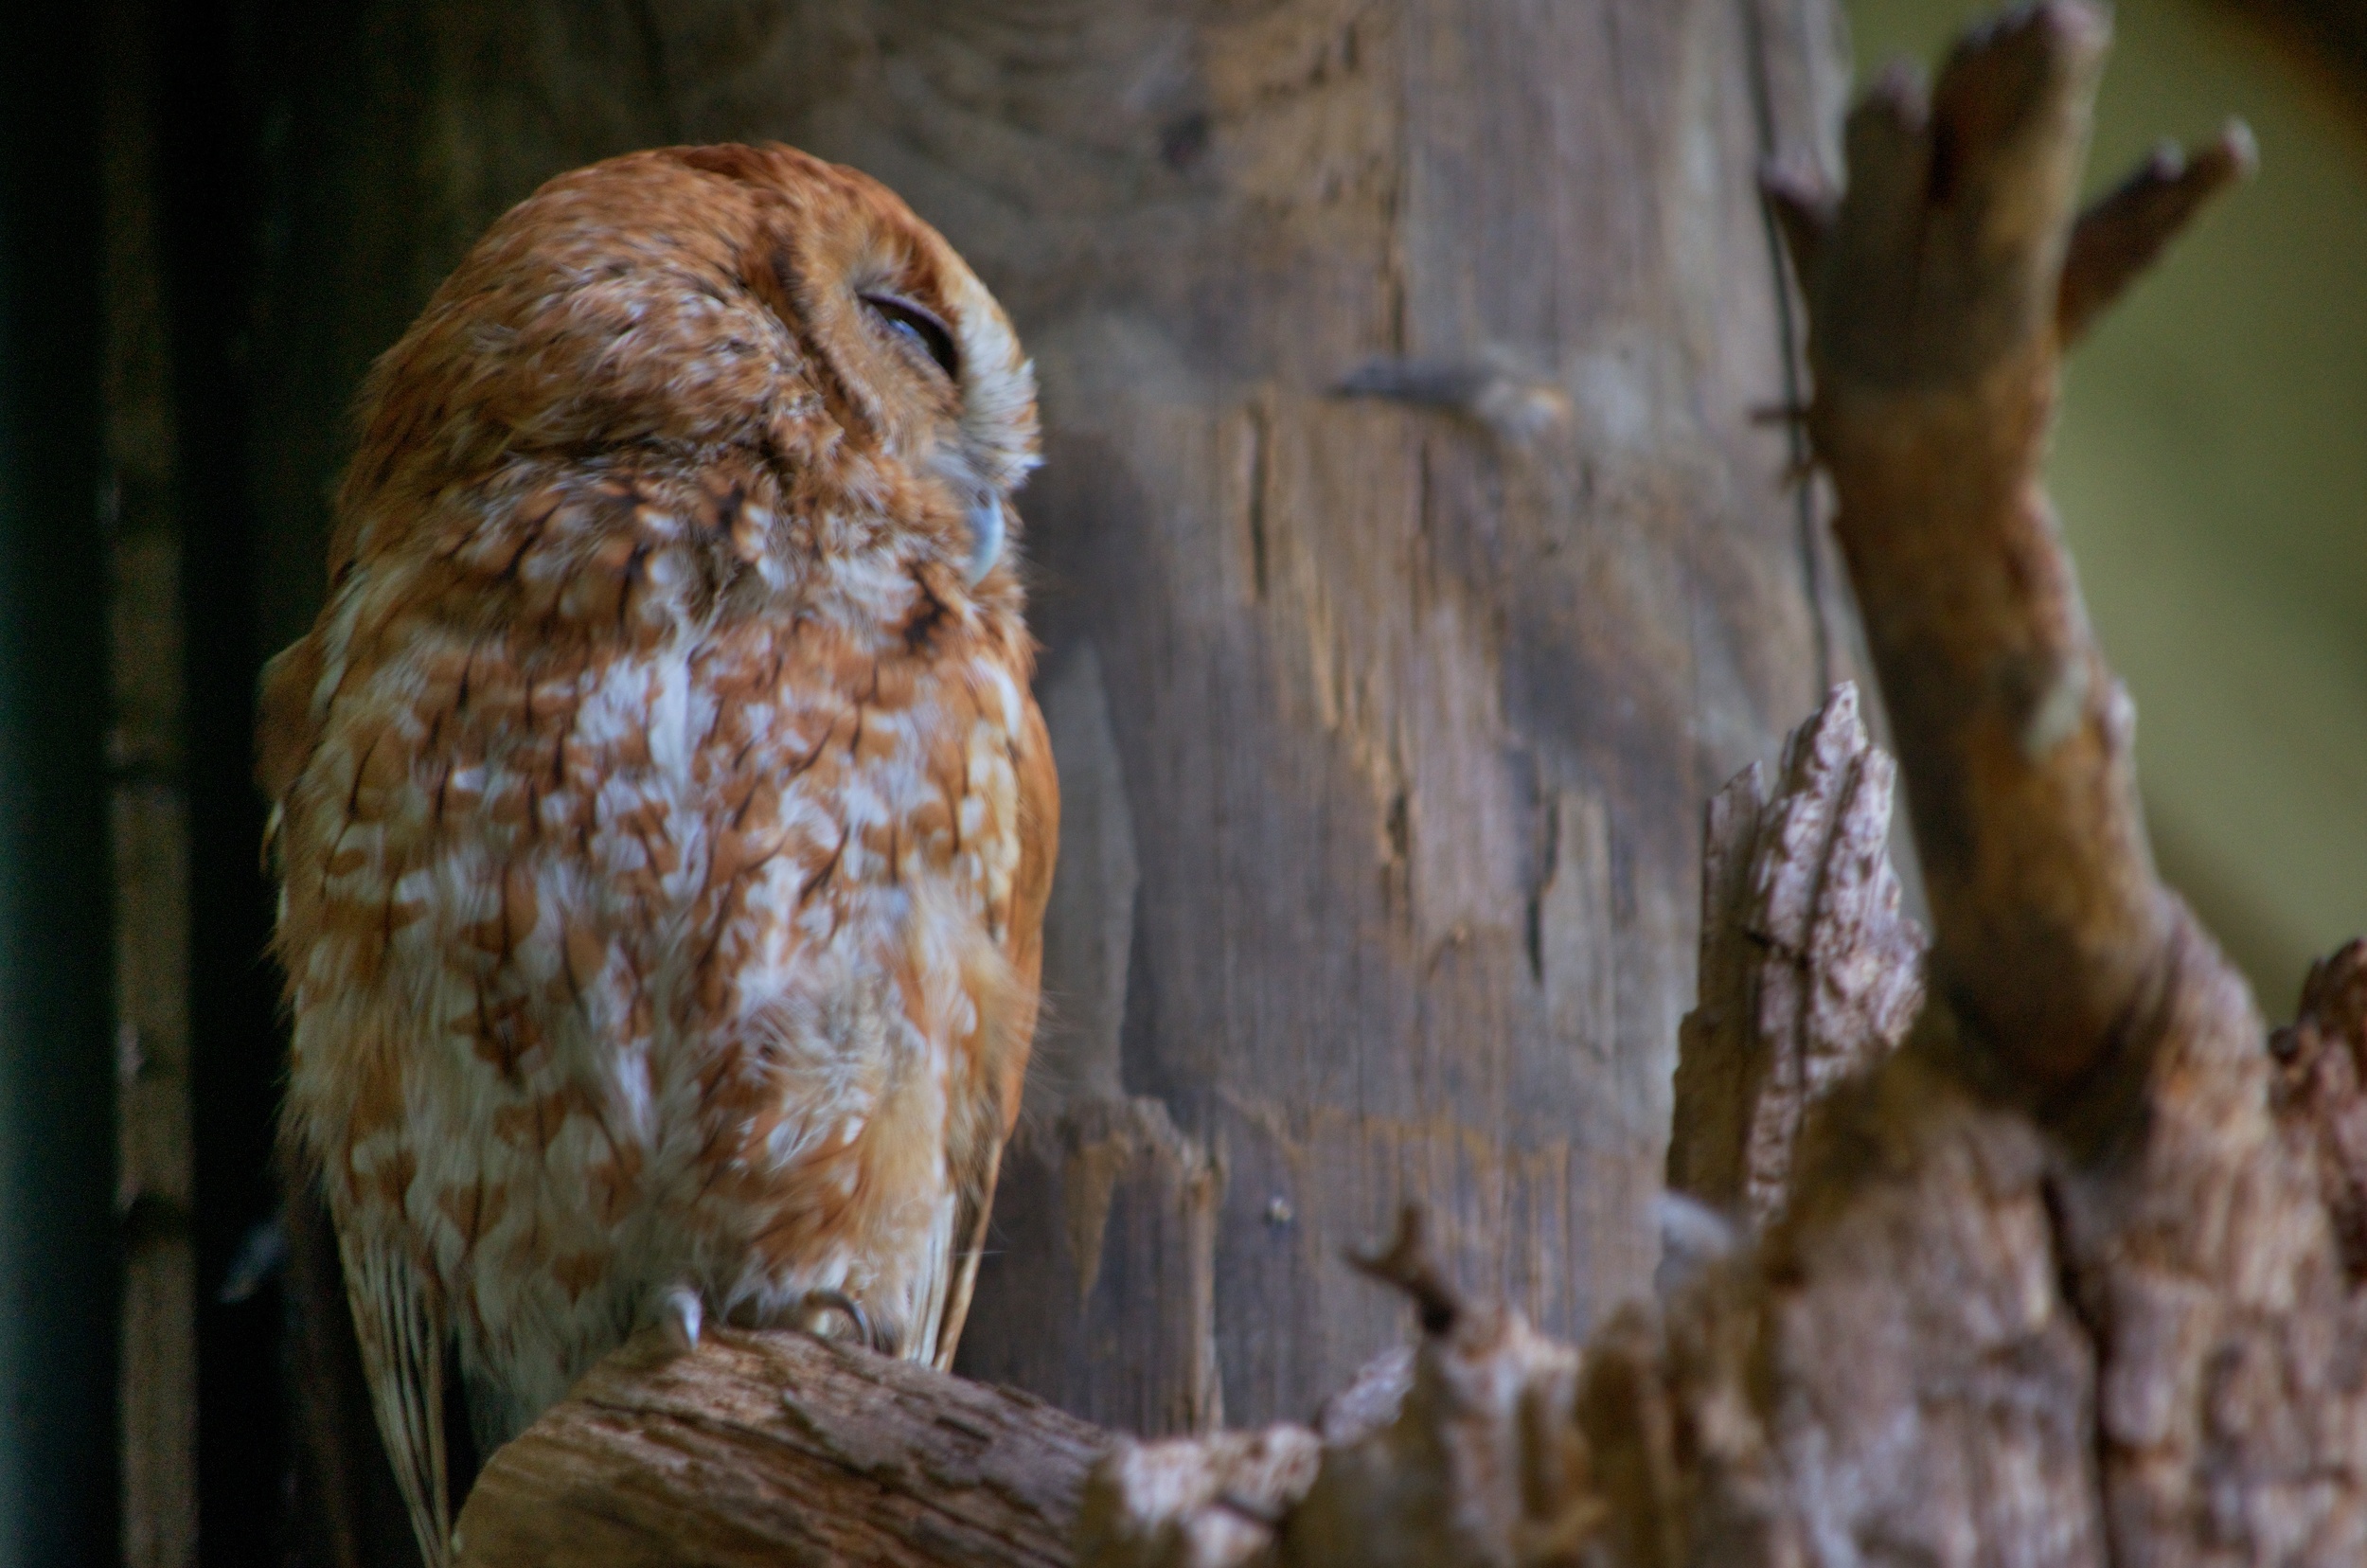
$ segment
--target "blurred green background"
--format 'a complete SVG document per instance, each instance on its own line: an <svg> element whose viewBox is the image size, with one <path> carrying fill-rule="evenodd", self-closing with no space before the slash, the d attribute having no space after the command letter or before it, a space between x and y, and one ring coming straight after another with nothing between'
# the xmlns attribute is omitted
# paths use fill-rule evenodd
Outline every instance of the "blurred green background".
<svg viewBox="0 0 2367 1568"><path fill-rule="evenodd" d="M2251 974L2271 1022L2288 1017L2309 960L2367 929L2367 89L2286 26L2216 0L2122 0L2100 104L2091 182L2111 185L2164 135L2198 143L2234 114L2253 127L2263 154L2257 180L2220 203L2074 354L2050 474L2100 634L2139 705L2139 762L2161 865ZM1931 69L1955 31L1991 7L1962 0L1854 0L1848 7L1860 82L1901 55Z"/></svg>

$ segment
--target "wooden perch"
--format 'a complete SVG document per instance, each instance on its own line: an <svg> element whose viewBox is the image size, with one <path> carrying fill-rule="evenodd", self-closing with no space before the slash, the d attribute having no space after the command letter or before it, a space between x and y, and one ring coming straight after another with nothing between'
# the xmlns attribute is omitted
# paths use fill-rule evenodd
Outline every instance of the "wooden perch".
<svg viewBox="0 0 2367 1568"><path fill-rule="evenodd" d="M1887 77L1850 119L1851 186L1839 201L1793 180L1776 194L1809 297L1815 397L1807 415L1891 713L1934 907L1929 997L1912 1031L1920 949L1883 856L1891 773L1842 690L1793 739L1774 787L1749 773L1710 809L1700 1002L1684 1030L1671 1173L1701 1199L1754 1221L1749 1243L1711 1254L1661 1303L1620 1311L1578 1353L1450 1284L1411 1226L1367 1269L1415 1298L1422 1330L1410 1354L1383 1359L1314 1425L1144 1444L1099 1434L1026 1399L790 1336L723 1335L679 1360L632 1346L491 1463L461 1519L465 1562L739 1562L779 1558L1185 1568L1354 1564L1619 1565L2359 1563L2367 1549L2367 945L2350 947L2313 974L2301 1021L2269 1043L2242 982L2153 871L2137 808L2127 704L2096 646L2037 475L2062 347L2246 158L2234 141L2183 165L2160 160L2075 227L2071 207L2107 28L2095 10L2065 0L2018 9L1959 47L1928 102L1905 76Z"/></svg>
<svg viewBox="0 0 2367 1568"><path fill-rule="evenodd" d="M685 1355L647 1333L601 1363L562 1404L496 1453L478 1479L455 1528L458 1563L497 1568L690 1565L723 1568L812 1561L1023 1568L1066 1563L1081 1481L1110 1439L1094 1428L1023 1394L957 1380L913 1364L792 1332L750 1333L720 1328Z"/></svg>

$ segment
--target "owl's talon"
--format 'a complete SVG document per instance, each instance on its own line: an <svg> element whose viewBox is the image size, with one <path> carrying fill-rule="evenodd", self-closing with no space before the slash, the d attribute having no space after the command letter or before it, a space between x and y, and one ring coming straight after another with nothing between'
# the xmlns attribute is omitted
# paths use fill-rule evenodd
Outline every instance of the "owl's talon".
<svg viewBox="0 0 2367 1568"><path fill-rule="evenodd" d="M703 1316L703 1304L698 1292L685 1286L678 1286L667 1292L662 1300L659 1317L661 1329L669 1345L678 1353L685 1353L696 1348L701 1338Z"/></svg>
<svg viewBox="0 0 2367 1568"><path fill-rule="evenodd" d="M855 1338L868 1348L881 1354L894 1354L893 1346L874 1325L862 1306L843 1292L833 1289L809 1291L801 1304L810 1312L814 1308L835 1310L845 1316L856 1331ZM807 1330L819 1338L826 1337L809 1326Z"/></svg>

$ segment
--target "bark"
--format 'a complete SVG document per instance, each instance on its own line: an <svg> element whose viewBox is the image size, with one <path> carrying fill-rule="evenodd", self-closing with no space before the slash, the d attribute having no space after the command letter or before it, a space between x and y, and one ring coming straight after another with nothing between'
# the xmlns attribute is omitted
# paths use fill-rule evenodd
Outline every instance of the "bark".
<svg viewBox="0 0 2367 1568"><path fill-rule="evenodd" d="M1843 1080L1862 1074L1900 1044L1923 1002L1921 961L1928 938L1900 910L1901 887L1886 852L1895 773L1891 757L1872 743L1860 721L1855 686L1842 686L1790 740L1774 799L1755 763L1713 798L1705 814L1700 1000L1682 1030L1668 1172L1670 1187L1764 1226L1782 1210L1807 1112Z"/></svg>
<svg viewBox="0 0 2367 1568"><path fill-rule="evenodd" d="M1068 1561L1075 1506L1086 1470L1109 1440L1095 1429L1034 1399L795 1334L716 1330L685 1356L651 1334L610 1357L525 1438L504 1447L480 1478L455 1529L461 1564L714 1564L843 1561L883 1565L962 1563L987 1568L1037 1568Z"/></svg>
<svg viewBox="0 0 2367 1568"><path fill-rule="evenodd" d="M1878 854L1882 757L1856 734L1844 694L1796 737L1772 799L1747 776L1712 811L1701 1006L1687 1035L1684 1105L1708 1109L1672 1156L1682 1177L1737 1212L1730 1249L1710 1248L1661 1303L1619 1313L1575 1352L1432 1254L1417 1222L1366 1267L1412 1299L1422 1333L1410 1360L1379 1363L1317 1426L1111 1446L1077 1503L1077 1560L1103 1567L1241 1564L2344 1563L2367 1555L2367 1292L2358 1286L2366 1173L2367 946L2353 944L2314 973L2300 1022L2269 1041L2235 972L2152 873L2136 811L2127 706L2091 635L2036 475L2062 343L2193 207L2156 187L2221 179L2237 147L2146 176L2074 231L2071 204L2106 27L2086 6L2060 0L2014 11L1961 45L1931 99L1894 78L1852 116L1850 190L1835 202L1794 180L1784 194L1811 312L1815 398L1806 413L1886 691L1897 694L1899 759L1934 891L1928 1003L1904 1044L1892 1049L1914 962ZM546 1443L538 1428L494 1467Z"/></svg>
<svg viewBox="0 0 2367 1568"><path fill-rule="evenodd" d="M2269 1047L2277 1064L2272 1101L2279 1121L2311 1159L2335 1228L2346 1274L2355 1286L2367 1278L2367 940L2356 940L2312 969L2305 984L2297 1021L2272 1035Z"/></svg>

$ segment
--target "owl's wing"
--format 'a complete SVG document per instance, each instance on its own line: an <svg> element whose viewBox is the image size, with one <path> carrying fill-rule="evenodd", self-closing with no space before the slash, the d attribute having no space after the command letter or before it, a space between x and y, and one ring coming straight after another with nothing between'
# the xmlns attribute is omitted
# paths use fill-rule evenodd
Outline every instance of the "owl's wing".
<svg viewBox="0 0 2367 1568"><path fill-rule="evenodd" d="M450 1519L443 1416L443 1350L447 1328L442 1302L402 1252L387 1240L362 1240L341 1223L338 1239L347 1296L378 1422L427 1568L446 1568L450 1561ZM266 663L259 685L256 780L274 807L263 847L267 860L275 854L280 810L319 737L312 701L321 668L318 639L307 637Z"/></svg>
<svg viewBox="0 0 2367 1568"><path fill-rule="evenodd" d="M340 1249L349 1301L377 1419L427 1568L449 1568L451 1534L444 1425L443 1354L447 1327L443 1304L435 1290L396 1244L356 1238L347 1227L340 1227Z"/></svg>
<svg viewBox="0 0 2367 1568"><path fill-rule="evenodd" d="M1024 704L1022 731L1013 743L1013 762L1018 787L1019 855L1002 955L1008 965L1002 979L1011 991L1003 1026L1009 1043L999 1055L1000 1124L966 1170L957 1171L950 1274L935 1339L934 1366L950 1371L970 1306L987 1234L1004 1146L1017 1118L1020 1093L1037 1017L1042 952L1042 922L1057 857L1059 802L1054 760L1041 712L1031 699Z"/></svg>
<svg viewBox="0 0 2367 1568"><path fill-rule="evenodd" d="M945 1299L933 1363L936 1370L950 1372L972 1296L978 1266L983 1254L1004 1141L997 1137L983 1155L983 1181L963 1181L956 1195L952 1279Z"/></svg>

